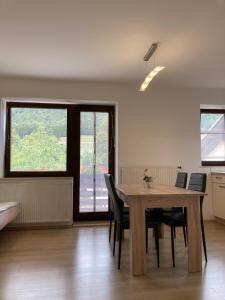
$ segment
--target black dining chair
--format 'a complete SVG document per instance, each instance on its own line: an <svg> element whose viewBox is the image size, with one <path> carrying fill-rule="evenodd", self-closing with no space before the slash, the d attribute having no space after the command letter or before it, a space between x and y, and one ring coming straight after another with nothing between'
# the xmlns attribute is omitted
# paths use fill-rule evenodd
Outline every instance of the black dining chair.
<svg viewBox="0 0 225 300"><path fill-rule="evenodd" d="M178 172L177 175L175 185L175 187L182 188L184 188L185 190L187 183L188 173L184 172ZM178 212L183 211L183 208L181 207L175 207L173 208L163 209L163 213L169 213L173 212L171 213L178 211Z"/></svg>
<svg viewBox="0 0 225 300"><path fill-rule="evenodd" d="M124 229L129 229L129 213L124 213L124 203L119 197L117 194L112 176L112 175L108 174L104 174L106 185L108 190L109 196L113 204L114 214L115 223L114 224L114 232L113 251L113 255L115 252L115 248L117 236L117 231L118 233L119 248L118 253L118 269L120 269L121 254L122 244L122 233ZM154 219L152 215L151 219L147 213L146 216L146 228L153 228L155 233L155 244L157 252L157 264L159 268L159 231L158 229L161 223L161 219Z"/></svg>
<svg viewBox="0 0 225 300"><path fill-rule="evenodd" d="M155 217L160 218L164 215L172 215L170 214L179 211L183 211L183 208L177 207L173 207L175 208L154 208L146 209L147 213L149 213L151 218L151 216ZM184 188L186 188L188 174L185 172L178 172L177 175L175 185L175 187ZM176 232L174 227L174 236L176 236Z"/></svg>
<svg viewBox="0 0 225 300"><path fill-rule="evenodd" d="M175 187L182 188L186 188L187 182L188 173L184 172L178 172L177 175L175 186Z"/></svg>
<svg viewBox="0 0 225 300"><path fill-rule="evenodd" d="M184 188L185 190L187 183L188 173L184 172L178 172L177 175L175 185L175 187L182 188ZM175 212L180 212L184 211L184 208L180 207L174 207L172 208L163 208L162 211L162 217L170 215L174 213ZM186 246L186 227L183 227L184 238L185 244ZM173 231L173 235L175 239L176 237L176 229L174 226Z"/></svg>
<svg viewBox="0 0 225 300"><path fill-rule="evenodd" d="M162 217L162 222L167 225L170 226L171 230L171 245L172 253L173 267L175 267L174 241L174 228L181 227L189 229L187 227L186 207L183 211L174 211L173 213L169 214L163 214ZM205 173L192 173L190 177L188 188L190 190L197 191L205 193L207 176ZM205 235L203 217L203 212L202 210L203 206L203 202L204 196L200 196L200 217L201 229L203 245L205 257L205 261L207 262L207 253ZM185 230L184 229L184 233L185 245L187 240L187 239Z"/></svg>
<svg viewBox="0 0 225 300"><path fill-rule="evenodd" d="M109 244L111 241L111 237L113 222L115 222L114 215L114 207L113 202L109 194ZM129 212L129 207L123 207L123 214L128 214ZM106 180L105 181L106 183ZM108 190L108 187L107 188Z"/></svg>

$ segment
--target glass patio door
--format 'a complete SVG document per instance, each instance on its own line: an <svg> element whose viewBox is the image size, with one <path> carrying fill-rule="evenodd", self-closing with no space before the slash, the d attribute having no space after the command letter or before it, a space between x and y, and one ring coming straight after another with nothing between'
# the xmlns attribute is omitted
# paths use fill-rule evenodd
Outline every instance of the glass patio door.
<svg viewBox="0 0 225 300"><path fill-rule="evenodd" d="M114 172L114 144L113 137L114 111L112 107L84 106L80 108L80 155L79 178L79 203L76 204L77 209L75 218L80 219L105 219L108 215L108 194L104 179L104 174L109 172L113 174Z"/></svg>

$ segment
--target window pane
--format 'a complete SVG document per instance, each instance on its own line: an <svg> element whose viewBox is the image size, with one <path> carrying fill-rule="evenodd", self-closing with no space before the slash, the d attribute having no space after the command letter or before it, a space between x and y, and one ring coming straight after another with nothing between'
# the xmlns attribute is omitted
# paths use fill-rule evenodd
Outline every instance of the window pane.
<svg viewBox="0 0 225 300"><path fill-rule="evenodd" d="M224 114L203 113L202 113L201 116L201 133L208 133L206 132L215 133L225 133L225 125Z"/></svg>
<svg viewBox="0 0 225 300"><path fill-rule="evenodd" d="M225 134L201 134L201 150L202 160L205 161L225 161Z"/></svg>
<svg viewBox="0 0 225 300"><path fill-rule="evenodd" d="M80 145L80 201L79 212L94 212L94 112L81 112L81 122Z"/></svg>
<svg viewBox="0 0 225 300"><path fill-rule="evenodd" d="M10 171L27 171L32 172L39 171L66 171L67 149L67 109L29 108L20 108L12 107L11 110L11 160Z"/></svg>
<svg viewBox="0 0 225 300"><path fill-rule="evenodd" d="M79 212L95 212L108 211L108 193L105 185L104 174L108 172L108 138L109 132L108 123L109 125L108 113L96 112L81 112L81 134L80 165L80 201Z"/></svg>
<svg viewBox="0 0 225 300"><path fill-rule="evenodd" d="M108 147L109 143L108 134L109 130L108 125L109 124L108 117L108 113L103 113L99 112L97 113L96 114L96 211L108 211L108 194L104 178L104 173L108 173L108 155L109 151Z"/></svg>

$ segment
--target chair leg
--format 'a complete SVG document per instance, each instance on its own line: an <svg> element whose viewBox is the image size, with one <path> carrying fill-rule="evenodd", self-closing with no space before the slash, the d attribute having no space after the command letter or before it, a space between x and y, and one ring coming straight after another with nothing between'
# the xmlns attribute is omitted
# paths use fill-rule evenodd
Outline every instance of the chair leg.
<svg viewBox="0 0 225 300"><path fill-rule="evenodd" d="M148 253L148 228L146 224L145 234L146 232L146 253Z"/></svg>
<svg viewBox="0 0 225 300"><path fill-rule="evenodd" d="M186 228L187 227L183 226L183 232L184 238L185 248L187 246L187 242L186 233Z"/></svg>
<svg viewBox="0 0 225 300"><path fill-rule="evenodd" d="M111 240L112 223L112 218L113 220L112 216L112 212L110 209L109 214L109 222L110 220L109 227L109 244Z"/></svg>
<svg viewBox="0 0 225 300"><path fill-rule="evenodd" d="M202 217L201 219L201 226L202 238L204 251L205 259L206 263L207 261L207 254L206 243L205 236L204 225Z"/></svg>
<svg viewBox="0 0 225 300"><path fill-rule="evenodd" d="M176 238L176 228L174 226L173 230L173 234L175 240Z"/></svg>
<svg viewBox="0 0 225 300"><path fill-rule="evenodd" d="M117 234L116 240L119 241L119 234ZM117 226L118 226L118 225L117 224ZM117 227L117 229L118 229L118 228Z"/></svg>
<svg viewBox="0 0 225 300"><path fill-rule="evenodd" d="M124 241L125 235L125 230L123 228L122 233L122 238Z"/></svg>
<svg viewBox="0 0 225 300"><path fill-rule="evenodd" d="M118 260L118 269L120 269L121 254L122 242L122 232L123 230L120 226L119 231L119 245Z"/></svg>
<svg viewBox="0 0 225 300"><path fill-rule="evenodd" d="M175 262L174 247L174 229L175 228L171 227L171 243L172 255L173 267L175 267Z"/></svg>
<svg viewBox="0 0 225 300"><path fill-rule="evenodd" d="M115 247L116 243L117 229L117 222L115 219L114 226L114 233L113 248L113 256L115 256Z"/></svg>
<svg viewBox="0 0 225 300"><path fill-rule="evenodd" d="M158 225L155 229L154 227L155 235L155 243L157 254L157 263L158 269L160 265L159 256L159 230Z"/></svg>

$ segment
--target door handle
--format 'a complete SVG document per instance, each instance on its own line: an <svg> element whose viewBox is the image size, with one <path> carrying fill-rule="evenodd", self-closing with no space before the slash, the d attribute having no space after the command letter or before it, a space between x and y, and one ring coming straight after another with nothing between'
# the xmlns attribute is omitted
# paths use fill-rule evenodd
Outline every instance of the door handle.
<svg viewBox="0 0 225 300"><path fill-rule="evenodd" d="M220 177L218 176L217 176L214 178L218 179L222 179L221 175Z"/></svg>
<svg viewBox="0 0 225 300"><path fill-rule="evenodd" d="M225 186L221 185L219 185L220 188L224 188L225 190Z"/></svg>

